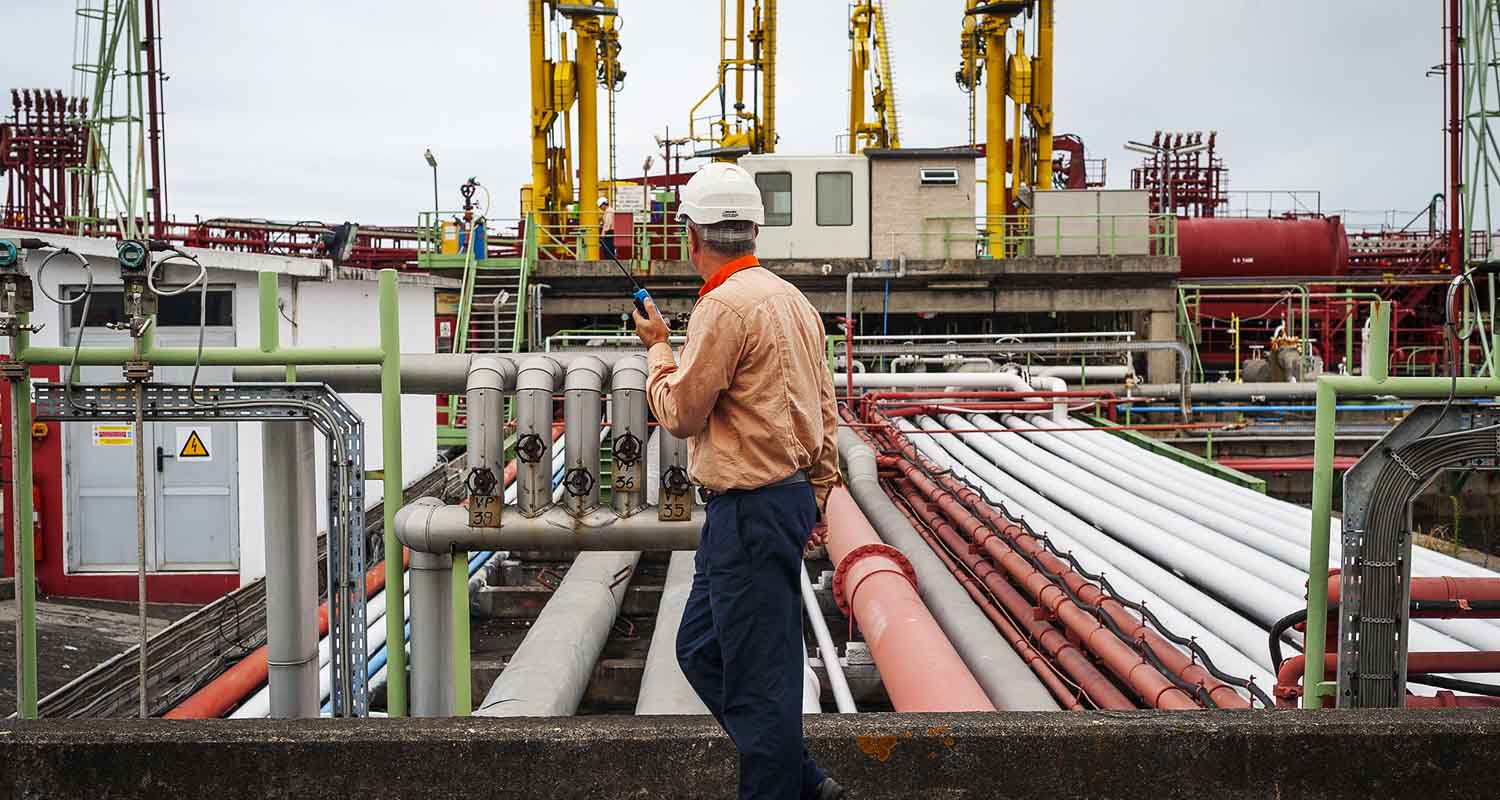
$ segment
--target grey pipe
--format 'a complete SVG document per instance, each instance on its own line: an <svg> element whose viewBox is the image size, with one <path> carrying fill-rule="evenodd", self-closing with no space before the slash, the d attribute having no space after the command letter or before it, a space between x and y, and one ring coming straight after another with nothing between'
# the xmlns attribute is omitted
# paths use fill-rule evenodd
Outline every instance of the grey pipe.
<svg viewBox="0 0 1500 800"><path fill-rule="evenodd" d="M687 441L672 434L663 427L658 426L658 456L656 490L659 518L665 521L679 520L692 513L693 495L689 473L689 450Z"/></svg>
<svg viewBox="0 0 1500 800"><path fill-rule="evenodd" d="M408 395L454 394L462 391L473 360L477 358L494 358L509 364L519 372L530 359L538 357L549 358L562 367L566 367L581 359L596 359L609 366L628 357L644 354L643 349L599 349L594 352L517 353L484 354L414 353L401 355L401 392ZM327 384L336 391L346 393L380 393L380 367L376 365L316 366L297 367L298 380ZM285 381L285 369L278 367L238 367L233 370L233 381L251 383L280 383Z"/></svg>
<svg viewBox="0 0 1500 800"><path fill-rule="evenodd" d="M456 550L559 551L643 550L650 551L696 550L705 514L696 509L686 522L663 522L644 512L624 519L607 512L591 515L585 520L576 519L560 507L534 518L523 517L514 506L503 510L501 528L470 528L468 510L460 506L446 506L437 501L426 503L419 501L400 509L396 517L396 535L407 547L424 552L448 553Z"/></svg>
<svg viewBox="0 0 1500 800"><path fill-rule="evenodd" d="M539 356L527 359L519 369L516 385L518 464L517 481L517 505L521 514L527 517L535 517L546 511L552 504L553 395L562 377L562 368L554 359ZM528 445L537 451L528 454Z"/></svg>
<svg viewBox="0 0 1500 800"><path fill-rule="evenodd" d="M609 368L597 358L587 357L574 362L567 368L564 398L565 450L563 507L575 518L584 519L600 508L600 446L603 411L602 390L609 376Z"/></svg>
<svg viewBox="0 0 1500 800"><path fill-rule="evenodd" d="M1214 382L1191 384L1188 388L1191 397L1197 401L1242 400L1248 401L1261 399L1272 400L1313 400L1316 396L1316 382L1292 383L1276 383L1270 382L1246 383ZM1145 397L1175 400L1181 396L1182 387L1169 384L1140 384L1133 388L1132 394Z"/></svg>
<svg viewBox="0 0 1500 800"><path fill-rule="evenodd" d="M695 568L693 552L683 551L672 554L656 619L656 624L643 671L635 714L640 715L699 715L710 713L682 672L676 656L676 637L691 588Z"/></svg>
<svg viewBox="0 0 1500 800"><path fill-rule="evenodd" d="M842 427L838 432L838 450L845 463L850 494L882 539L905 554L916 572L921 598L996 708L1007 710L1060 710L1056 701L934 554L924 540L889 500L879 483L874 452L850 430Z"/></svg>
<svg viewBox="0 0 1500 800"><path fill-rule="evenodd" d="M504 395L507 388L515 386L516 368L509 362L494 357L477 357L472 360L466 383L466 439L467 463L469 470L488 469L499 479L504 471L505 431Z"/></svg>
<svg viewBox="0 0 1500 800"><path fill-rule="evenodd" d="M636 552L580 553L495 684L474 713L479 716L504 717L545 717L573 715L577 710L615 620L639 558Z"/></svg>
<svg viewBox="0 0 1500 800"><path fill-rule="evenodd" d="M904 278L906 274L905 267L905 260L904 256L900 258L898 270L893 273L889 271L851 272L846 274L846 311L845 318L852 326L853 314L853 287L856 279L895 279ZM845 335L854 336L853 330L848 330Z"/></svg>
<svg viewBox="0 0 1500 800"><path fill-rule="evenodd" d="M411 602L411 640L412 656L411 707L413 716L434 717L448 717L454 714L455 692L452 684L453 662L452 580L454 557L450 554L413 551L410 560Z"/></svg>
<svg viewBox="0 0 1500 800"><path fill-rule="evenodd" d="M318 598L316 492L314 473L316 458L313 426L305 422L267 422L262 424L263 449L268 671L271 718L316 718L319 714L319 671L317 617Z"/></svg>
<svg viewBox="0 0 1500 800"><path fill-rule="evenodd" d="M647 423L648 409L646 394L648 371L646 358L637 356L617 361L611 377L612 391L611 399L612 471L612 504L616 514L623 517L637 513L646 506L647 467L650 436Z"/></svg>

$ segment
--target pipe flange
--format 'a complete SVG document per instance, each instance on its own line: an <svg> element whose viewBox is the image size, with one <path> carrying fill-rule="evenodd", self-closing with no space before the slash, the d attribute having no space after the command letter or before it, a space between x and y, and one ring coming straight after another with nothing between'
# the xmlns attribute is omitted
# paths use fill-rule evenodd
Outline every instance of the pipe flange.
<svg viewBox="0 0 1500 800"><path fill-rule="evenodd" d="M521 436L518 440L516 446L517 457L522 463L531 464L539 463L545 455L547 447L540 434L530 433Z"/></svg>
<svg viewBox="0 0 1500 800"><path fill-rule="evenodd" d="M613 458L618 465L629 467L634 466L640 462L643 451L642 443L640 438L631 433L626 433L614 440L612 447Z"/></svg>
<svg viewBox="0 0 1500 800"><path fill-rule="evenodd" d="M917 582L915 570L909 561L899 549L883 543L873 543L860 546L845 555L836 568L833 579L832 587L835 600L840 610L848 617L852 617L851 603L853 594L859 585L847 586L848 574L855 564L864 558L878 556L890 559L898 565L902 574L916 592Z"/></svg>
<svg viewBox="0 0 1500 800"><path fill-rule="evenodd" d="M684 494L690 492L692 484L685 467L679 466L673 466L666 469L661 476L661 489L670 494Z"/></svg>
<svg viewBox="0 0 1500 800"><path fill-rule="evenodd" d="M479 467L471 470L466 482L467 487L471 496L493 496L498 483L497 479L493 470L487 467Z"/></svg>
<svg viewBox="0 0 1500 800"><path fill-rule="evenodd" d="M596 483L593 475L585 467L576 467L569 470L564 478L563 485L568 494L574 497L582 497L589 496L595 487Z"/></svg>

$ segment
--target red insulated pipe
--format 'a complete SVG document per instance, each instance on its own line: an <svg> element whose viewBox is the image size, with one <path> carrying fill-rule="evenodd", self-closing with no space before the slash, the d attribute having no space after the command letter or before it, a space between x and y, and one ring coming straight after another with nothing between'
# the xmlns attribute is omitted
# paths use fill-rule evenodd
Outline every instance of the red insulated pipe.
<svg viewBox="0 0 1500 800"><path fill-rule="evenodd" d="M1417 577L1411 579L1411 600L1415 602L1455 602L1461 605L1467 602L1500 602L1500 578L1454 577ZM1500 611L1453 611L1449 612L1412 612L1412 618L1500 618ZM1328 588L1330 606L1339 603L1341 582L1338 578L1339 570L1331 570Z"/></svg>
<svg viewBox="0 0 1500 800"><path fill-rule="evenodd" d="M930 471L944 490L964 500L988 526L978 534L980 542L987 543L995 530L1001 531L1012 546L1040 561L1048 571L1062 578L1069 591L1085 603L1100 608L1118 627L1146 645L1157 659L1184 682L1203 686L1215 704L1222 708L1249 708L1250 704L1235 688L1219 680L1188 655L1147 625L1128 609L1047 549L1043 543L995 509L974 490L920 455L910 442L894 432L889 437L909 460L893 464L909 475L917 475L936 491L933 481L911 464L910 459L916 459Z"/></svg>
<svg viewBox="0 0 1500 800"><path fill-rule="evenodd" d="M893 502L893 506L902 514L933 551L938 558L996 627L999 632L1066 710L1085 710L1080 700L1080 690L1064 681L1059 674L1059 668L1041 655L1017 626L1017 622L1000 609L993 598L982 589L968 570L951 556L936 537L907 507L903 497L886 483L882 487ZM1027 615L1016 618L1023 623L1032 617Z"/></svg>
<svg viewBox="0 0 1500 800"><path fill-rule="evenodd" d="M830 495L825 516L828 523L826 547L836 566L834 591L841 607L857 621L874 658L895 711L994 711L993 705L918 596L913 572L899 551L883 544L846 489L838 487Z"/></svg>
<svg viewBox="0 0 1500 800"><path fill-rule="evenodd" d="M924 525L984 583L1014 619L1019 621L1046 652L1083 690L1086 696L1099 708L1107 710L1136 710L1138 706L1115 687L1070 640L1048 621L1038 618L1037 609L1010 584L1000 572L976 553L971 543L934 509L907 480L900 485L908 504Z"/></svg>
<svg viewBox="0 0 1500 800"><path fill-rule="evenodd" d="M1408 674L1454 673L1481 673L1500 672L1500 652L1453 651L1449 652L1413 652L1408 654L1407 668ZM1303 693L1300 685L1304 673L1305 655L1298 654L1287 659L1279 666L1275 694L1278 707L1291 708L1298 706ZM1326 653L1325 658L1325 674L1336 674L1338 653ZM1325 704L1332 706L1334 698L1325 698ZM1413 698L1408 696L1408 708Z"/></svg>
<svg viewBox="0 0 1500 800"><path fill-rule="evenodd" d="M1409 695L1405 698L1405 707L1418 709L1429 708L1500 708L1500 698L1484 696L1460 696L1448 691L1441 691L1434 697L1428 697Z"/></svg>

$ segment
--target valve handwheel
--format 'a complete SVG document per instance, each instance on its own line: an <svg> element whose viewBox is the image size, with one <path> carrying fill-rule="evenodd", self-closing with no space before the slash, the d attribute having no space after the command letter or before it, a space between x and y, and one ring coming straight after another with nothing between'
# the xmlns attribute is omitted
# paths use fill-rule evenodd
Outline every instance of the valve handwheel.
<svg viewBox="0 0 1500 800"><path fill-rule="evenodd" d="M471 496L493 496L498 483L495 473L489 467L482 467L471 470L467 482L467 487Z"/></svg>
<svg viewBox="0 0 1500 800"><path fill-rule="evenodd" d="M541 437L536 433L522 435L518 441L516 447L517 456L521 462L529 464L539 463L544 454L546 447Z"/></svg>

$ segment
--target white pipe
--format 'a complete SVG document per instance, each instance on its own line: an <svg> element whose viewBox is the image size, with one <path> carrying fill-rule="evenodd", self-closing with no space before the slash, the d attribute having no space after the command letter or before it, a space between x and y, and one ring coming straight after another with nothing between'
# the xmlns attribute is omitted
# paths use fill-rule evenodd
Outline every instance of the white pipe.
<svg viewBox="0 0 1500 800"><path fill-rule="evenodd" d="M695 567L693 552L681 551L672 554L656 619L656 624L643 670L635 713L639 715L705 715L710 713L682 672L676 656L676 638L692 585Z"/></svg>
<svg viewBox="0 0 1500 800"><path fill-rule="evenodd" d="M576 712L622 603L639 558L639 552L581 552L494 685L474 713L478 716L506 717L539 716L569 716Z"/></svg>
<svg viewBox="0 0 1500 800"><path fill-rule="evenodd" d="M265 422L262 427L265 486L264 493L269 714L279 718L317 718L318 634L316 624L318 597L317 564L316 488L313 478L315 447L312 424L304 422Z"/></svg>
<svg viewBox="0 0 1500 800"><path fill-rule="evenodd" d="M876 389L935 388L954 387L993 390L1020 391L1032 391L1031 387L1015 373L1002 371L982 373L938 372L915 373L873 372L855 372L854 383L855 388ZM833 376L835 386L847 386L848 376L842 372Z"/></svg>
<svg viewBox="0 0 1500 800"><path fill-rule="evenodd" d="M1124 491L1097 479L1026 441L1025 435L990 433L991 440L1024 461L1032 478L1018 475L1035 489L1055 498L1077 515L1160 563L1173 567L1199 585L1215 587L1216 592L1230 599L1238 609L1268 626L1299 606L1301 600L1296 589L1306 578L1293 568L1269 560L1254 550L1171 512L1159 513ZM943 422L955 429L998 428L1000 423L985 415L973 415L973 422L955 414L944 415Z"/></svg>
<svg viewBox="0 0 1500 800"><path fill-rule="evenodd" d="M820 700L821 688L819 680L809 661L804 659L803 666L802 714L818 714L822 712Z"/></svg>
<svg viewBox="0 0 1500 800"><path fill-rule="evenodd" d="M1003 497L1009 510L1024 517L1041 533L1045 533L1061 551L1073 553L1090 573L1103 574L1128 599L1145 603L1175 634L1196 637L1219 668L1232 674L1255 678L1262 687L1274 685L1275 675L1269 663L1265 631L1171 572L1130 549L1046 498L1000 468L1009 465L1011 456L977 433L961 437L950 434L913 435L909 439L926 456ZM996 462L965 443L969 441L1003 457ZM930 431L943 426L929 418L921 418L921 427ZM907 420L896 420L903 431L914 429Z"/></svg>
<svg viewBox="0 0 1500 800"><path fill-rule="evenodd" d="M857 713L857 707L847 682L842 664L817 598L804 562L800 575L801 592L804 608L811 624L820 657L823 662L838 713L845 714Z"/></svg>
<svg viewBox="0 0 1500 800"><path fill-rule="evenodd" d="M1102 364L1089 366L1073 365L1043 365L1029 367L1029 373L1033 376L1050 376L1062 378L1071 381L1081 381L1086 380L1096 383L1116 383L1123 382L1135 374L1133 367L1122 365L1107 365Z"/></svg>
<svg viewBox="0 0 1500 800"><path fill-rule="evenodd" d="M1033 374L1030 380L1030 385L1035 389L1051 392L1064 393L1068 391L1068 384L1062 379L1054 376ZM1061 422L1066 422L1069 418L1069 412L1066 398L1058 398L1053 402L1052 419Z"/></svg>

